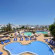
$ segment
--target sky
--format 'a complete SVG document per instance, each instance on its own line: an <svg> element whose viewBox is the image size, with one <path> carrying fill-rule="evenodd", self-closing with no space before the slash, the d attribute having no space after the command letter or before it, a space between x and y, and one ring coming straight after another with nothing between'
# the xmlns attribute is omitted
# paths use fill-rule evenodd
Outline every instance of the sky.
<svg viewBox="0 0 55 55"><path fill-rule="evenodd" d="M37 25L48 25L53 23L54 22L55 14L55 0L0 0L0 24L9 24L7 23L16 24L24 24Z"/></svg>

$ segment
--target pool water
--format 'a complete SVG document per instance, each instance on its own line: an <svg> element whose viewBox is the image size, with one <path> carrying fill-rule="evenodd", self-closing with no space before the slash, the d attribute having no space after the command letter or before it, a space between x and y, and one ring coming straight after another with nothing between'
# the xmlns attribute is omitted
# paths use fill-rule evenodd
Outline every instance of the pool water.
<svg viewBox="0 0 55 55"><path fill-rule="evenodd" d="M44 34L48 34L48 32L46 31L36 31L37 34L41 34L40 33Z"/></svg>
<svg viewBox="0 0 55 55"><path fill-rule="evenodd" d="M24 32L24 35L27 36L31 36L32 34L32 32Z"/></svg>
<svg viewBox="0 0 55 55"><path fill-rule="evenodd" d="M54 55L52 49L46 44L42 42L38 41L36 41L32 42L32 43L27 45L23 45L18 42L14 42L9 44L4 47L4 49L9 51L11 55L20 55L18 54L26 52L35 53L37 55Z"/></svg>

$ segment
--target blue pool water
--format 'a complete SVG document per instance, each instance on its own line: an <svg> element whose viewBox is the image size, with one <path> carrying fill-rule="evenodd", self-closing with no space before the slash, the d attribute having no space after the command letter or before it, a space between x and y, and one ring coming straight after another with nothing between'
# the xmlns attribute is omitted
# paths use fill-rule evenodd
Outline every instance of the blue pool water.
<svg viewBox="0 0 55 55"><path fill-rule="evenodd" d="M31 36L32 34L32 32L24 32L24 35L27 36Z"/></svg>
<svg viewBox="0 0 55 55"><path fill-rule="evenodd" d="M48 34L48 32L46 31L36 31L37 34L41 34L40 33L44 34Z"/></svg>
<svg viewBox="0 0 55 55"><path fill-rule="evenodd" d="M50 47L46 44L42 42L38 41L36 41L32 42L32 43L27 45L23 45L18 42L14 42L9 44L4 47L4 49L8 50L11 54L12 55L17 55L18 54L19 55L20 53L27 52L35 53L37 55L37 54L40 55L54 55L53 52Z"/></svg>

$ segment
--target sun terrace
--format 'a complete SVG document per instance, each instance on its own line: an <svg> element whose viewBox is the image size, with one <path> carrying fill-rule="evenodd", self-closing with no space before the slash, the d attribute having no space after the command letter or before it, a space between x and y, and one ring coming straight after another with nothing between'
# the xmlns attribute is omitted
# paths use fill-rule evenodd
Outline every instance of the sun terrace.
<svg viewBox="0 0 55 55"><path fill-rule="evenodd" d="M3 55L19 55L17 54L26 55L34 55L32 54L36 55L40 54L38 55L45 55L43 54L48 55L50 55L48 54L53 55L54 55L55 47L55 42L51 39L54 37L51 36L49 31L38 30L34 29L33 30L31 29L32 30L27 29L29 30L25 29L20 29L20 30L13 32L6 32L2 34L4 35L0 35L0 52L1 50L0 54ZM48 33L49 36L48 37L46 36ZM44 50L44 54L43 52ZM48 51L48 49L49 49L49 50ZM39 52L39 50L40 50L40 51ZM48 53L45 53L46 52Z"/></svg>

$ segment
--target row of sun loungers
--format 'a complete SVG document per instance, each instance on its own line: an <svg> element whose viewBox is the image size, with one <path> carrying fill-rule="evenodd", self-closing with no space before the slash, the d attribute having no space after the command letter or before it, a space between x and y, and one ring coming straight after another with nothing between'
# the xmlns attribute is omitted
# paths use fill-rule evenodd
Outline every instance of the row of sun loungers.
<svg viewBox="0 0 55 55"><path fill-rule="evenodd" d="M9 40L4 40L6 41L1 41L2 46L4 43L7 43L11 41ZM0 52L0 55L4 54L2 53L4 52Z"/></svg>
<svg viewBox="0 0 55 55"><path fill-rule="evenodd" d="M6 41L1 41L1 44L7 43L11 41L9 40L4 40Z"/></svg>
<svg viewBox="0 0 55 55"><path fill-rule="evenodd" d="M36 40L36 38L30 38L32 37L29 38L25 37L25 39L26 41L31 40ZM20 41L23 41L23 36L21 39L20 37ZM14 38L14 41L17 41L17 38Z"/></svg>
<svg viewBox="0 0 55 55"><path fill-rule="evenodd" d="M51 40L49 42L47 42L53 46L55 46L55 41Z"/></svg>
<svg viewBox="0 0 55 55"><path fill-rule="evenodd" d="M0 55L4 54L2 53L4 52L0 52Z"/></svg>
<svg viewBox="0 0 55 55"><path fill-rule="evenodd" d="M14 38L14 41L17 41L17 38Z"/></svg>
<svg viewBox="0 0 55 55"><path fill-rule="evenodd" d="M48 41L48 39L43 39L50 44L50 45L55 46L55 41L52 40Z"/></svg>
<svg viewBox="0 0 55 55"><path fill-rule="evenodd" d="M30 40L36 40L36 38L34 38L34 36L29 37L29 38L26 36L24 36L24 37L26 41ZM22 35L18 35L15 39L14 37L14 41L17 41L17 37L19 37L21 42L22 40L23 42L23 36ZM33 38L34 39L32 39L32 38Z"/></svg>

